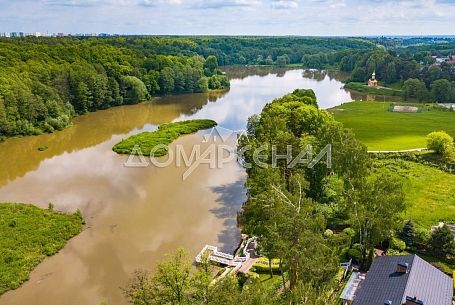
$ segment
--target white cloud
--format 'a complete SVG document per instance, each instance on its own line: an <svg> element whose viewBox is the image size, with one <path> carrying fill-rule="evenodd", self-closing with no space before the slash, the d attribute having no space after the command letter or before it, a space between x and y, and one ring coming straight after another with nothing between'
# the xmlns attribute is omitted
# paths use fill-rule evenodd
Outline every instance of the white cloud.
<svg viewBox="0 0 455 305"><path fill-rule="evenodd" d="M299 6L299 1L297 0L272 0L271 7L275 9L297 9Z"/></svg>
<svg viewBox="0 0 455 305"><path fill-rule="evenodd" d="M201 0L197 1L187 1L192 4L189 5L189 6L202 9L206 8L209 9L220 9L232 7L250 7L258 4L260 2L253 0Z"/></svg>
<svg viewBox="0 0 455 305"><path fill-rule="evenodd" d="M0 31L49 32L102 32L126 34L191 34L284 35L375 35L379 34L392 35L421 34L455 34L455 0L14 0L0 0Z"/></svg>

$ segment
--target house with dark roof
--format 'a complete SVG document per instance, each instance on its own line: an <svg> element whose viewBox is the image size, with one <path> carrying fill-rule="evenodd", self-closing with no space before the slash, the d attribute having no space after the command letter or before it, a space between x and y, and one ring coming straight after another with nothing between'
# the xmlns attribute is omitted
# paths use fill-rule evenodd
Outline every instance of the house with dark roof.
<svg viewBox="0 0 455 305"><path fill-rule="evenodd" d="M377 257L373 263L364 280L360 283L353 299L353 305L452 305L453 287L453 282L451 278L433 266L416 255L408 256L389 256Z"/></svg>

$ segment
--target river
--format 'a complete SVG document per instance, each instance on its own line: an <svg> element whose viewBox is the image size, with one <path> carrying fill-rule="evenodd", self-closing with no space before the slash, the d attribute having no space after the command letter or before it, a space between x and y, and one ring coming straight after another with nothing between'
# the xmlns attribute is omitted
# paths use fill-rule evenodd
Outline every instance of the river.
<svg viewBox="0 0 455 305"><path fill-rule="evenodd" d="M207 166L199 166L188 179L182 180L184 168L173 165L165 167L129 168L124 166L127 157L116 155L110 148L122 138L146 130L152 130L162 123L191 118L208 118L217 121L222 127L234 130L244 129L249 116L259 112L266 103L297 88L311 88L315 91L321 108L329 108L360 97L343 89L343 75L318 71L259 68L229 68L226 73L232 78L230 91L222 93L192 94L158 98L153 101L131 106L121 106L74 118L74 125L60 132L38 136L10 139L0 144L0 201L33 203L45 209L51 201L57 210L70 211L80 209L86 221L86 225L82 233L74 238L57 254L46 259L31 273L30 280L16 290L5 293L0 299L0 305L95 305L103 301L113 305L127 304L119 287L124 286L131 273L138 268L153 270L157 262L180 247L184 247L192 258L206 244L218 245L226 251L233 251L239 240L240 233L236 226L236 213L245 199L245 173L235 160L219 168L211 169ZM201 132L178 139L173 145L182 145L185 149L202 142ZM48 146L46 151L37 151L39 146Z"/></svg>

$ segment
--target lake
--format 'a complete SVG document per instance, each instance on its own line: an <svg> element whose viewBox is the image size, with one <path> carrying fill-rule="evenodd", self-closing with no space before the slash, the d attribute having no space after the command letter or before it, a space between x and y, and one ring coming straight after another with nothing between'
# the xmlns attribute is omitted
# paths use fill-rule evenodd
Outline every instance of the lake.
<svg viewBox="0 0 455 305"><path fill-rule="evenodd" d="M294 70L263 68L238 68L226 68L227 74L232 78L230 91L222 93L192 94L158 98L153 101L131 106L121 106L74 118L74 125L60 132L38 136L10 139L0 144L0 201L33 203L45 209L51 201L57 210L70 211L80 209L87 223L83 232L72 240L56 255L48 258L31 273L30 280L17 290L8 292L0 297L0 304L9 305L71 305L107 303L116 305L127 304L120 291L135 268L153 270L157 262L180 247L184 247L192 258L206 244L219 245L223 250L232 252L239 242L240 233L236 225L236 214L246 197L244 188L245 172L235 160L218 169L200 165L186 180L181 180L186 168L176 166L137 168L124 167L127 156L116 155L111 149L114 144L130 135L146 130L154 130L158 124L192 118L206 118L216 120L224 129L243 130L249 116L260 112L265 104L297 88L310 88L314 90L321 108L328 108L363 97L342 89L345 75L313 70ZM181 145L186 149L202 142L202 132L179 139L171 145ZM37 151L39 146L48 146L46 151Z"/></svg>

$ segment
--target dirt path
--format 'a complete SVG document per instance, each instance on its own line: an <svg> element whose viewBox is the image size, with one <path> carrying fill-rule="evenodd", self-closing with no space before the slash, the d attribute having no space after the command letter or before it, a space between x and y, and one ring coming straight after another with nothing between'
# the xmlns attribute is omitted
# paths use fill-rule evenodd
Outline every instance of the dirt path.
<svg viewBox="0 0 455 305"><path fill-rule="evenodd" d="M375 151L368 151L368 153L396 153L413 152L418 152L425 151L428 149L426 148L416 148L416 149L398 150L393 150Z"/></svg>

